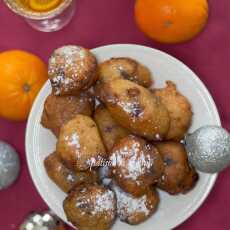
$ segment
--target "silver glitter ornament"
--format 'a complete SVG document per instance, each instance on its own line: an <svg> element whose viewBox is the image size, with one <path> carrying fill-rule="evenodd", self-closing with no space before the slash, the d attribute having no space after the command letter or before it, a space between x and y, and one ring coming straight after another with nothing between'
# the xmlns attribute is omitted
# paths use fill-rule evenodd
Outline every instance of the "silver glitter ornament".
<svg viewBox="0 0 230 230"><path fill-rule="evenodd" d="M17 178L19 174L20 168L20 163L18 155L14 148L12 147L8 144L4 142L0 141L0 190L1 190L10 186Z"/></svg>
<svg viewBox="0 0 230 230"><path fill-rule="evenodd" d="M204 126L197 130L193 133L188 135L185 139L185 145L188 155L189 160L194 167L199 170L203 172L210 173L216 173L221 171L225 168L230 165L230 136L228 132L224 129L218 126Z"/></svg>
<svg viewBox="0 0 230 230"><path fill-rule="evenodd" d="M60 220L53 212L49 211L44 211L46 212L39 213L33 212L35 213L31 213L21 225L19 229L22 230L56 230L63 224Z"/></svg>

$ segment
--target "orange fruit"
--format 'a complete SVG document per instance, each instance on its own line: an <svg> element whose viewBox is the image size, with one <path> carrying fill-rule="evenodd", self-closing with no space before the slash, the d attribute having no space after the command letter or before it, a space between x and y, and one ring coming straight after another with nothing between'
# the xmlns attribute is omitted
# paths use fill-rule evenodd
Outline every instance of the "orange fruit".
<svg viewBox="0 0 230 230"><path fill-rule="evenodd" d="M135 7L135 16L136 22L139 28L148 36L154 40L164 43L178 43L187 41L193 38L202 31L207 22L208 16L208 4L207 0L191 0L187 1L183 0L136 0Z"/></svg>
<svg viewBox="0 0 230 230"><path fill-rule="evenodd" d="M0 116L12 120L18 121L25 120L28 116L33 102L37 94L42 86L48 78L47 67L45 63L41 59L34 55L27 52L22 51L18 50L13 50L0 53Z"/></svg>
<svg viewBox="0 0 230 230"><path fill-rule="evenodd" d="M29 5L32 10L37 11L48 11L53 9L57 7L61 2L61 0L29 0Z"/></svg>

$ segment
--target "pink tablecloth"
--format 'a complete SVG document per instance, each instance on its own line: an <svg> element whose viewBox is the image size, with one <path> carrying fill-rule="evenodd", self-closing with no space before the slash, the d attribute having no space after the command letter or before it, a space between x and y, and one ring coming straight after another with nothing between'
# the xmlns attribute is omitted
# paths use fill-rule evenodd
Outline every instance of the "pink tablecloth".
<svg viewBox="0 0 230 230"><path fill-rule="evenodd" d="M115 43L135 43L149 46L160 49L169 53L181 60L196 72L209 89L213 96L220 112L224 127L230 130L230 108L229 104L230 94L230 76L229 72L230 62L230 13L229 15L230 4L230 0L210 0L210 17L208 25L205 31L196 39L188 43L181 45L160 45L153 42L146 38L137 28L133 19L133 0L77 0L77 12L71 24L61 31L47 34L35 31L28 26L23 20L15 15L7 9L1 1L0 6L0 51L15 48L28 50L38 55L46 61L53 49L65 44L79 44L91 48L103 45ZM4 230L17 229L19 224L30 211L47 209L47 207L37 192L31 180L26 163L24 145L25 123L12 123L4 120L0 120L0 138L12 144L18 151L20 155L22 166L22 170L18 182L8 189L0 192L0 229ZM230 229L230 220L229 216L230 202L230 168L221 173L215 187L206 201L198 211L188 220L176 229L197 230L205 229L214 230L226 230Z"/></svg>

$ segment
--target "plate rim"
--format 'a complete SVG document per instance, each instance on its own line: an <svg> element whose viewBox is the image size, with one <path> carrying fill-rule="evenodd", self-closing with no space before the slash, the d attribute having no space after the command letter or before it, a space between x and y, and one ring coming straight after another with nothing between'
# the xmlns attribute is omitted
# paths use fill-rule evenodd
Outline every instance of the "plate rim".
<svg viewBox="0 0 230 230"><path fill-rule="evenodd" d="M198 76L195 72L194 72L186 65L180 60L165 52L154 48L142 45L134 44L129 44L115 43L117 44L112 44L98 47L90 50L93 52L98 52L105 49L125 48L138 49L143 50L147 52L153 52L158 53L165 56L170 59L179 64L185 69L191 73L195 77L193 78L199 86L204 92L212 107L215 114L216 125L221 126L221 122L219 113L217 107L211 94L205 85ZM29 171L29 173L35 187L42 199L51 210L48 199L41 194L43 194L42 190L38 185L36 177L36 173L32 169L32 165L30 162L29 150L30 148L29 138L30 134L31 126L33 126L32 122L32 118L35 112L35 107L40 99L39 95L47 86L49 79L47 79L43 86L38 93L33 103L26 125L25 144L26 160ZM218 176L218 174L210 174L211 177L208 186L202 196L196 204L196 205L187 211L186 214L175 219L171 224L174 225L168 229L174 228L178 226L190 218L202 205L209 195L214 186ZM59 216L55 209L53 211Z"/></svg>

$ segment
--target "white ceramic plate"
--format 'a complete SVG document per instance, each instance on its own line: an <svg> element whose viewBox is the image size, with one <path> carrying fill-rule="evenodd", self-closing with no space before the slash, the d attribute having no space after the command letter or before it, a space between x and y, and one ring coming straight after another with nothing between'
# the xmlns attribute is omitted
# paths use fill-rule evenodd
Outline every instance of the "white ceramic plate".
<svg viewBox="0 0 230 230"><path fill-rule="evenodd" d="M220 119L214 101L206 88L195 74L191 70L178 60L160 51L146 47L135 45L127 45L111 45L94 49L92 51L97 57L99 62L103 61L112 57L130 57L135 59L146 65L152 72L155 82L155 87L163 87L166 80L171 80L175 82L178 88L191 102L194 114L193 123L190 130L191 132L200 127L206 125L220 125ZM42 89L35 101L29 117L26 135L26 151L29 168L32 178L37 189L42 197L51 209L62 219L67 222L65 215L62 208L62 202L66 195L48 178L43 165L44 158L49 154L54 151L56 139L51 133L40 125L41 116L45 99L51 90L49 82L47 82ZM197 210L207 197L215 182L217 175L212 175L200 173L200 179L196 187L186 195L170 196L164 192L160 192L161 201L158 210L155 215L146 222L138 226L130 226L124 223L117 221L112 230L150 230L154 229L163 230L168 230L175 227L187 219Z"/></svg>

